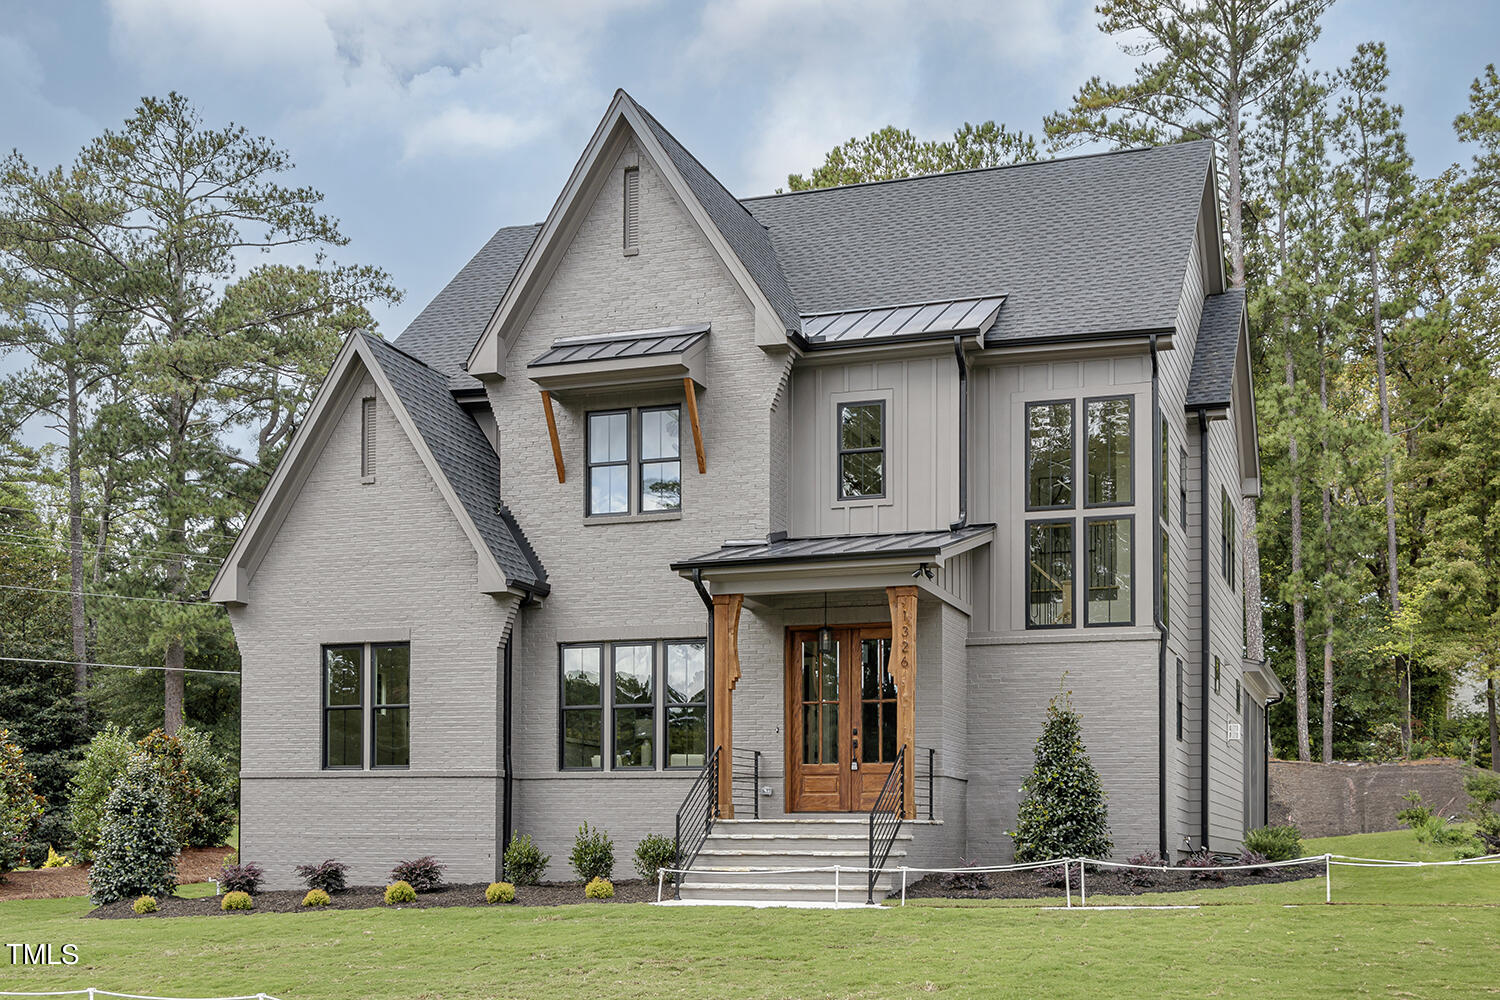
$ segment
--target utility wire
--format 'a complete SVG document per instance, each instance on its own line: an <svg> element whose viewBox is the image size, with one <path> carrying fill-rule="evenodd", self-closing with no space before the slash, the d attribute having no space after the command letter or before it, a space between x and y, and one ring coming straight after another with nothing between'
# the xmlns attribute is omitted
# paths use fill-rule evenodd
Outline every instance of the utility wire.
<svg viewBox="0 0 1500 1000"><path fill-rule="evenodd" d="M50 502L39 502L36 506L57 512L58 519L69 520L72 516L63 504L54 504ZM228 534L185 528L185 533L224 539L233 542L237 536ZM33 515L37 513L36 508L24 508L6 505L0 505L0 510ZM97 524L101 520L98 516L80 515L80 520ZM130 517L130 513L124 513L118 518L112 519L117 521Z"/></svg>
<svg viewBox="0 0 1500 1000"><path fill-rule="evenodd" d="M58 665L96 667L166 671L166 666L153 665L148 666L106 663L0 656L0 661L34 663ZM185 673L195 673L240 676L240 671L217 670L185 667L179 669Z"/></svg>
<svg viewBox="0 0 1500 1000"><path fill-rule="evenodd" d="M0 584L0 589L54 594L68 596L78 593L84 597L125 600L156 603L164 603L177 605L204 606L210 605L208 601L193 601L90 592L77 592L70 590L40 588L16 585Z"/></svg>
<svg viewBox="0 0 1500 1000"><path fill-rule="evenodd" d="M188 562L203 560L219 561L217 557L206 554L180 553L148 548L130 550L107 547L104 555L142 561L170 563L178 559ZM72 549L70 542L59 539L50 539L46 536L0 531L0 536L18 539L14 544L21 546L32 545L51 548L61 552L71 553ZM95 556L99 550L86 540L80 548L86 558ZM151 555L142 553L168 553L163 555Z"/></svg>

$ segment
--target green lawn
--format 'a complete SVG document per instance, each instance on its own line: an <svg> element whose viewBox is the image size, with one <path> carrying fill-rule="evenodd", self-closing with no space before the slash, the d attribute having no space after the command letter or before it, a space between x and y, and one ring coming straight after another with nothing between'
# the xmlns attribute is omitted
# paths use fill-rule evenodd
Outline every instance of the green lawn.
<svg viewBox="0 0 1500 1000"><path fill-rule="evenodd" d="M543 910L512 908L371 911L125 921L83 920L85 900L0 903L0 941L77 943L83 962L68 968L5 967L4 989L37 990L86 987L186 996L268 993L282 998L637 997L898 997L938 991L954 997L1449 997L1500 996L1500 907L1431 905L1452 898L1500 903L1500 867L1419 873L1335 869L1334 899L1383 896L1378 906L1324 906L1321 882L1223 890L1211 902L1239 893L1245 903L1192 910L1059 912L1035 908L918 906L843 912L585 905ZM1409 833L1309 842L1309 850L1408 857L1424 854ZM1368 879L1408 876L1383 888Z"/></svg>

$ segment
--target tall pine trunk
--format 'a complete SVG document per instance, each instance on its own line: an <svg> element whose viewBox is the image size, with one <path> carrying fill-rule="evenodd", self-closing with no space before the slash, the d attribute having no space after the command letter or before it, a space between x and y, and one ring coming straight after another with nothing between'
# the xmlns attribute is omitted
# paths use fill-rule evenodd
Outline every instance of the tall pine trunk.
<svg viewBox="0 0 1500 1000"><path fill-rule="evenodd" d="M80 713L86 712L88 683L88 630L84 601L83 512L81 461L81 410L79 374L72 358L76 358L77 332L76 304L70 303L68 313L69 360L64 364L67 398L67 444L68 452L70 617L72 648L74 663L74 703Z"/></svg>
<svg viewBox="0 0 1500 1000"><path fill-rule="evenodd" d="M1389 605L1393 621L1400 617L1401 610L1395 501L1393 455L1390 447L1391 427L1385 344L1381 312L1381 291L1377 249L1373 244L1369 252L1369 274L1372 298L1372 319L1376 358L1377 381L1382 431L1386 446L1383 462L1386 539L1387 584L1389 589ZM1397 680L1401 738L1404 752L1409 753L1412 739L1409 658L1398 654L1394 658ZM1369 213L1367 198L1367 218Z"/></svg>
<svg viewBox="0 0 1500 1000"><path fill-rule="evenodd" d="M1328 438L1328 375L1326 331L1320 315L1318 328L1319 384L1319 431L1322 465L1320 476L1325 580L1332 580L1333 572L1332 489L1331 479L1333 467ZM1323 763L1331 763L1333 758L1334 660L1334 603L1325 595L1323 600L1324 618L1322 693L1321 755ZM1321 269L1316 272L1318 286L1322 284Z"/></svg>
<svg viewBox="0 0 1500 1000"><path fill-rule="evenodd" d="M186 403L177 393L170 400L171 430L172 437L169 448L169 472L171 487L167 502L167 535L173 555L166 566L169 588L176 600L185 600L187 579L185 550L186 540L186 520L183 507L187 485L182 456L188 431ZM183 725L185 692L185 648L180 636L172 636L166 646L164 662L164 730L169 735L175 735Z"/></svg>
<svg viewBox="0 0 1500 1000"><path fill-rule="evenodd" d="M1291 569L1294 589L1293 612L1295 658L1295 687L1297 738L1299 761L1311 761L1305 596L1303 592L1303 516L1298 467L1298 442L1294 431L1288 437L1288 448L1290 475ZM1290 397L1296 391L1293 353L1289 337L1285 343L1285 377ZM1289 422L1295 421L1295 404L1289 403Z"/></svg>

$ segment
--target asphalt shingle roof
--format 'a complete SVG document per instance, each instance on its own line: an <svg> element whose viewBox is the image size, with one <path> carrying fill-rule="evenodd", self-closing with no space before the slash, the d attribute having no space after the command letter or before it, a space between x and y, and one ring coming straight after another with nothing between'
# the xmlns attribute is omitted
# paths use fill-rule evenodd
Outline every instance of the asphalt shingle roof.
<svg viewBox="0 0 1500 1000"><path fill-rule="evenodd" d="M1238 355L1241 321L1246 307L1244 289L1240 288L1205 297L1186 397L1186 409L1227 406L1231 401L1234 370Z"/></svg>
<svg viewBox="0 0 1500 1000"><path fill-rule="evenodd" d="M410 416L446 478L506 577L523 587L544 592L547 588L546 574L530 545L499 495L500 471L498 458L476 421L452 398L447 375L375 335L360 333Z"/></svg>

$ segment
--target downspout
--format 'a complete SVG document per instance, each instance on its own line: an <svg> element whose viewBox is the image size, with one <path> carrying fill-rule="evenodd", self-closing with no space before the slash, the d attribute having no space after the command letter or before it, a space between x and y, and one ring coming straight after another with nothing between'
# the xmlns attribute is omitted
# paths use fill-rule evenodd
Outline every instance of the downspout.
<svg viewBox="0 0 1500 1000"><path fill-rule="evenodd" d="M502 880L509 874L505 871L505 856L510 845L513 823L512 698L513 684L513 662L514 624L504 643L502 661L503 709L502 722L502 760L503 772L502 795L502 843L501 870Z"/></svg>
<svg viewBox="0 0 1500 1000"><path fill-rule="evenodd" d="M1201 702L1200 751L1200 800L1201 850L1207 852L1209 848L1210 734L1211 704L1210 686L1211 682L1210 615L1212 586L1210 574L1209 515L1209 423L1206 409L1201 407L1197 410L1200 444L1200 634L1201 658L1200 680Z"/></svg>
<svg viewBox="0 0 1500 1000"><path fill-rule="evenodd" d="M959 389L958 396L958 519L950 526L950 530L958 530L966 527L969 518L967 481L968 475L968 371L967 360L964 353L962 336L955 336L953 343L958 372Z"/></svg>
<svg viewBox="0 0 1500 1000"><path fill-rule="evenodd" d="M702 571L700 567L694 567L692 571L692 582L707 611L708 619L705 638L706 719L708 735L711 741L714 732L715 675L713 638L714 632L714 606L712 598L702 581Z"/></svg>
<svg viewBox="0 0 1500 1000"><path fill-rule="evenodd" d="M1160 529L1153 533L1154 568L1154 601L1153 614L1159 635L1158 692L1159 731L1158 736L1158 797L1159 855L1164 859L1168 858L1167 807L1167 717L1166 702L1167 680L1167 635L1162 619L1161 609L1164 596L1161 592L1161 555ZM1160 421L1158 348L1156 333L1150 336L1152 412L1154 424ZM1160 426L1151 450L1153 457L1153 484L1152 505L1158 504L1161 491L1162 475L1166 472L1161 467L1159 440L1161 431Z"/></svg>
<svg viewBox="0 0 1500 1000"><path fill-rule="evenodd" d="M1269 777L1270 739L1269 709L1285 700L1285 694L1283 693L1265 702L1263 712L1264 720L1264 750L1262 763L1263 769L1263 804L1262 825L1270 825L1269 808Z"/></svg>

